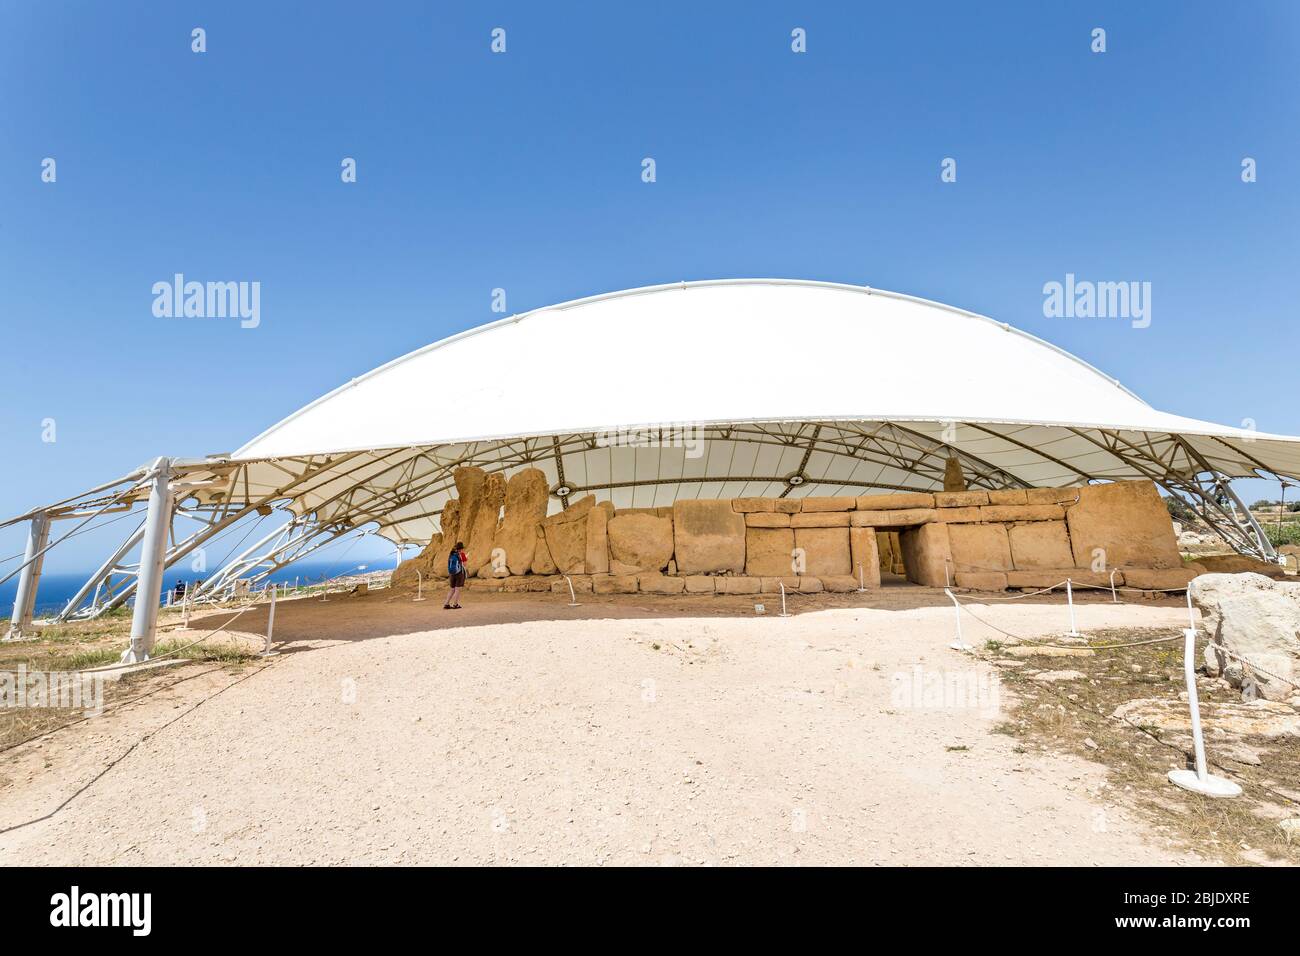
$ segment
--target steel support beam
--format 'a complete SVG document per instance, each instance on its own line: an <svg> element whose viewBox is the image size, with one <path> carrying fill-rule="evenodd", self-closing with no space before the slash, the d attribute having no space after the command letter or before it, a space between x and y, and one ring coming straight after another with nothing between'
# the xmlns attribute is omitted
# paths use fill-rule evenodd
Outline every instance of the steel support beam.
<svg viewBox="0 0 1300 956"><path fill-rule="evenodd" d="M41 511L32 515L29 525L29 531L24 556L24 561L19 580L10 625L5 639L10 641L31 633L37 592L50 530L50 519L48 513Z"/></svg>
<svg viewBox="0 0 1300 956"><path fill-rule="evenodd" d="M171 470L170 458L158 458L153 470L138 575L130 645L121 658L123 663L136 663L148 660L154 645L162 585L163 571L174 504L174 495L170 488Z"/></svg>

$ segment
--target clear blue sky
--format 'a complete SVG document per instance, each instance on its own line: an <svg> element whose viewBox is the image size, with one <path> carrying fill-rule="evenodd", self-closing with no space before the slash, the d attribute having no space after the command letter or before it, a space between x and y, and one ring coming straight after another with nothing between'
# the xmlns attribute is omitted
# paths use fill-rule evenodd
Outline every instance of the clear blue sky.
<svg viewBox="0 0 1300 956"><path fill-rule="evenodd" d="M404 352L492 318L490 290L505 287L511 313L596 292L679 279L784 275L871 284L979 310L1055 342L1119 378L1158 408L1235 425L1250 417L1264 430L1300 434L1295 343L1300 118L1296 90L1300 3L1267 3L437 3L6 3L0 9L0 309L4 358L0 512L7 516L114 476L153 456L226 452L334 386ZM1044 319L1042 285L1065 276L1152 282L1152 326L1138 331L1122 320ZM198 279L260 281L262 325L153 316L151 285L179 271ZM103 547L90 535L51 555L53 569L81 570ZM343 156L358 160L358 183L339 181ZM21 548L20 533L0 531L0 556ZM958 182L940 183L942 158L958 160ZM1244 156L1258 160L1258 183L1240 182ZM792 28L806 28L808 53L791 53ZM1091 29L1105 27L1108 52L1090 52ZM492 28L506 29L507 53L489 52ZM192 28L206 28L208 52L191 53ZM40 182L43 158L57 159L57 183ZM657 183L639 178L645 156L657 160ZM41 442L44 418L56 419L57 442ZM1276 497L1277 486L1256 482L1246 495ZM690 363L670 372L689 383Z"/></svg>

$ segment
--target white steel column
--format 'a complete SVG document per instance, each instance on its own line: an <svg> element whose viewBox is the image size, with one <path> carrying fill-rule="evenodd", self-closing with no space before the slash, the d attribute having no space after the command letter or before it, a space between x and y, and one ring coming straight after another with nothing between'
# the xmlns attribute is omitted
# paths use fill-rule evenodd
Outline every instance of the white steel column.
<svg viewBox="0 0 1300 956"><path fill-rule="evenodd" d="M171 459L159 458L154 465L138 574L130 645L121 658L123 663L137 663L147 660L154 645L156 626L161 596L162 578L174 503L174 497L169 485L171 474Z"/></svg>
<svg viewBox="0 0 1300 956"><path fill-rule="evenodd" d="M44 511L32 515L24 557L24 564L20 574L14 605L6 640L16 639L31 631L36 597L44 559L44 551L49 539L50 519Z"/></svg>

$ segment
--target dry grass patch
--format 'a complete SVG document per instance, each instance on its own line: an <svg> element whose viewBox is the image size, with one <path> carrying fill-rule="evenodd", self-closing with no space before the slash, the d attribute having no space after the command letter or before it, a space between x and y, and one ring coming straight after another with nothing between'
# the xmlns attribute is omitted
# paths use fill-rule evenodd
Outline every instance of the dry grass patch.
<svg viewBox="0 0 1300 956"><path fill-rule="evenodd" d="M76 672L116 664L129 641L131 613L123 609L89 621L69 623L45 628L33 639L0 643L0 671L17 672L21 668L28 672ZM205 663L239 668L254 656L247 646L220 635L189 647L200 635L168 637L161 634L152 654L156 657L167 654L185 662L170 667L131 673L103 683L103 707L107 709L188 678L194 672L193 665ZM0 707L0 751L87 717L83 708L30 707ZM179 614L163 614L159 625L179 626Z"/></svg>
<svg viewBox="0 0 1300 956"><path fill-rule="evenodd" d="M1300 816L1300 739L1286 735L1271 737L1230 733L1207 726L1205 740L1211 771L1234 780L1244 788L1242 797L1219 801L1176 788L1167 779L1168 770L1194 766L1191 733L1138 725L1112 716L1120 705L1139 699L1170 701L1186 709L1182 638L1159 644L1108 649L1101 646L1170 637L1168 629L1124 628L1092 632L1087 643L1096 650L1094 657L1011 657L1007 645L989 641L982 655L997 665L1010 694L1010 719L994 730L1017 738L1024 750L1069 751L1108 767L1108 797L1129 806L1188 848L1236 864L1279 862L1300 864L1300 841L1289 842L1278 821ZM1198 693L1204 714L1208 705L1240 702L1240 694L1214 678L1198 673ZM1081 678L1046 681L1042 676L1066 670L1082 673Z"/></svg>

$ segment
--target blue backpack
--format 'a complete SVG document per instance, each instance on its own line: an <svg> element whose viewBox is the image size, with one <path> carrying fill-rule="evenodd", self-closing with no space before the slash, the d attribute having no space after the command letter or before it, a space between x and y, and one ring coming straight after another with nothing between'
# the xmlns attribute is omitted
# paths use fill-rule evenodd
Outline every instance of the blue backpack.
<svg viewBox="0 0 1300 956"><path fill-rule="evenodd" d="M449 554L448 565L448 570L449 574L454 575L460 573L463 568L459 552L458 550L454 550Z"/></svg>

